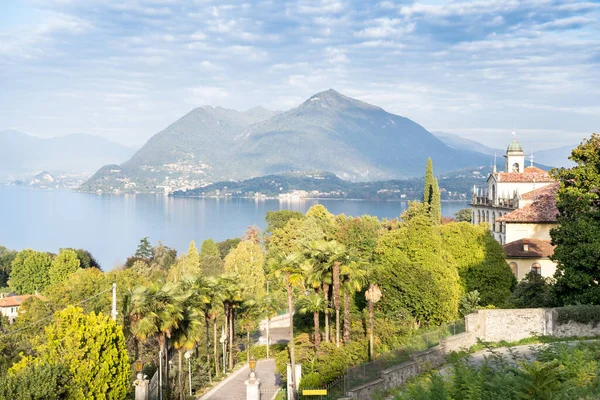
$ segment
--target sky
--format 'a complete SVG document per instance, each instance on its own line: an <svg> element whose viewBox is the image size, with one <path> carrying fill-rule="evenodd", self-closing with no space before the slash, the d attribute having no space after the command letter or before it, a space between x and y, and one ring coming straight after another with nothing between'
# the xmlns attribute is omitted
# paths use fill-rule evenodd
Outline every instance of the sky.
<svg viewBox="0 0 600 400"><path fill-rule="evenodd" d="M335 0L255 0L251 1L171 0L1 0L0 5L0 130L13 129L45 138L80 132L102 136L120 143L137 146L197 106L210 105L243 110L260 105L279 111L297 106L313 94L330 88L416 121L429 130L455 133L495 147L506 147L514 129L525 148L540 149L576 144L593 132L600 132L600 1L549 0L401 1Z"/></svg>

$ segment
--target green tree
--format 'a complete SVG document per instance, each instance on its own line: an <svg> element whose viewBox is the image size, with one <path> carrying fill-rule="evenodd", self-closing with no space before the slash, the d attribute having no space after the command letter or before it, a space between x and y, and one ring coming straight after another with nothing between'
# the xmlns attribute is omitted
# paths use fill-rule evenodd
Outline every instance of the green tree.
<svg viewBox="0 0 600 400"><path fill-rule="evenodd" d="M12 263L18 253L14 250L10 250L0 245L0 288L7 286L8 281L11 271L12 267Z"/></svg>
<svg viewBox="0 0 600 400"><path fill-rule="evenodd" d="M578 165L568 169L563 168L551 171L551 175L561 183L555 200L558 211L558 226L551 230L552 243L557 246L552 259L557 262L556 281L556 291L559 301L563 304L573 304L577 303L592 304L600 304L600 193L598 189L600 185L600 135L594 134L588 139L584 139L582 143L572 151L570 159Z"/></svg>
<svg viewBox="0 0 600 400"><path fill-rule="evenodd" d="M55 365L37 362L27 364L24 368L17 373L6 374L0 382L0 398L7 399L51 400L58 400L62 399L73 398L70 392L72 376L64 365L60 364Z"/></svg>
<svg viewBox="0 0 600 400"><path fill-rule="evenodd" d="M28 249L18 252L12 263L12 268L9 281L9 286L19 294L33 293L37 291L42 291L50 282L49 273L52 263L52 257L47 253Z"/></svg>
<svg viewBox="0 0 600 400"><path fill-rule="evenodd" d="M186 277L199 275L201 271L200 268L200 257L195 245L195 242L192 240L189 245L188 252L184 255L178 260L177 264L173 265L169 272L168 276L168 280L174 282L180 281Z"/></svg>
<svg viewBox="0 0 600 400"><path fill-rule="evenodd" d="M219 251L220 257L223 260L231 250L237 246L241 240L240 238L235 238L231 239L227 239L223 241L215 243Z"/></svg>
<svg viewBox="0 0 600 400"><path fill-rule="evenodd" d="M17 374L31 364L63 365L72 377L69 383L70 398L85 399L107 399L124 398L128 390L130 369L124 336L121 327L109 317L102 314L84 314L81 308L70 306L55 314L53 322L46 327L40 343L36 349L37 357L33 359L26 357L12 367L10 373Z"/></svg>
<svg viewBox="0 0 600 400"><path fill-rule="evenodd" d="M529 272L516 286L509 300L510 305L517 308L537 308L552 307L556 306L556 301L554 293L554 280L551 278L545 278L538 274L531 272Z"/></svg>
<svg viewBox="0 0 600 400"><path fill-rule="evenodd" d="M311 313L313 314L314 332L314 339L315 347L318 348L321 342L321 336L319 324L320 321L319 318L320 313L326 311L328 307L326 301L322 295L313 292L300 298L298 302L299 312L302 314Z"/></svg>
<svg viewBox="0 0 600 400"><path fill-rule="evenodd" d="M157 269L168 271L172 266L176 264L177 260L177 252L176 250L163 245L160 241L158 245L152 248L152 256L150 264L150 268L154 270Z"/></svg>
<svg viewBox="0 0 600 400"><path fill-rule="evenodd" d="M150 259L152 256L152 247L149 241L149 237L145 237L140 240L140 243L137 248L135 255L135 257L139 257L147 259Z"/></svg>
<svg viewBox="0 0 600 400"><path fill-rule="evenodd" d="M50 284L61 282L67 279L72 274L77 271L80 267L81 262L75 251L68 249L61 249L58 255L53 258L49 272Z"/></svg>
<svg viewBox="0 0 600 400"><path fill-rule="evenodd" d="M472 222L472 212L471 208L464 208L455 213L454 215L457 222Z"/></svg>
<svg viewBox="0 0 600 400"><path fill-rule="evenodd" d="M269 211L266 213L265 220L267 223L267 227L264 233L271 234L277 229L284 228L287 223L292 219L296 219L300 220L304 218L303 214L299 212L290 210L281 210L277 211Z"/></svg>
<svg viewBox="0 0 600 400"><path fill-rule="evenodd" d="M377 306L385 313L391 315L400 315L408 311L419 324L437 324L450 321L457 316L459 299L461 290L458 273L455 267L445 262L441 236L437 231L430 217L426 206L420 203L413 202L403 216L403 222L398 229L385 233L380 239L376 252L376 266L371 282L376 282L381 288L383 296Z"/></svg>
<svg viewBox="0 0 600 400"><path fill-rule="evenodd" d="M478 291L480 298L480 304L484 306L493 305L499 307L504 306L516 284L516 279L506 262L503 248L493 237L486 226L476 225L464 222L439 225L438 229L442 238L442 244L445 255L446 263L453 265L459 272L461 284L465 292Z"/></svg>
<svg viewBox="0 0 600 400"><path fill-rule="evenodd" d="M217 276L224 272L224 268L223 259L221 258L221 254L219 248L212 239L206 239L202 244L199 257L200 257L200 267L203 275L208 276ZM239 239L237 242L239 243Z"/></svg>
<svg viewBox="0 0 600 400"><path fill-rule="evenodd" d="M438 182L434 175L433 170L432 162L431 158L428 158L425 175L424 194L424 204L427 204L431 218L435 224L439 224L441 221L441 200Z"/></svg>
<svg viewBox="0 0 600 400"><path fill-rule="evenodd" d="M366 215L361 217L348 217L341 215L336 217L337 229L336 240L345 246L364 262L372 262L379 235L383 233L381 222L375 217Z"/></svg>
<svg viewBox="0 0 600 400"><path fill-rule="evenodd" d="M251 241L241 241L238 246L229 253L225 259L224 268L226 273L233 273L239 276L241 286L244 297L260 298L264 296L264 289L266 281L263 267L264 263L264 255L261 246Z"/></svg>

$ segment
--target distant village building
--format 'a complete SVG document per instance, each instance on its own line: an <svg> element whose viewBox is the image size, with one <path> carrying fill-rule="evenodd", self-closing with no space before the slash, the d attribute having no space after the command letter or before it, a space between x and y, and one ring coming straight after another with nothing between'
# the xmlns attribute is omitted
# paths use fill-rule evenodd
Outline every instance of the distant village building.
<svg viewBox="0 0 600 400"><path fill-rule="evenodd" d="M38 295L11 295L6 297L0 298L0 315L7 317L10 323L13 323L15 319L18 315L19 309L23 302L24 302L32 297L42 298Z"/></svg>
<svg viewBox="0 0 600 400"><path fill-rule="evenodd" d="M525 155L521 146L515 138L507 148L504 172L497 172L495 166L487 181L487 188L474 188L471 204L473 224L486 223L496 240L503 246L507 256L507 260L517 279L521 279L531 271L538 273L545 277L553 276L557 265L548 258L553 254L554 248L550 243L550 229L557 225L556 192L559 184L549 176L548 172L533 166L525 167Z"/></svg>

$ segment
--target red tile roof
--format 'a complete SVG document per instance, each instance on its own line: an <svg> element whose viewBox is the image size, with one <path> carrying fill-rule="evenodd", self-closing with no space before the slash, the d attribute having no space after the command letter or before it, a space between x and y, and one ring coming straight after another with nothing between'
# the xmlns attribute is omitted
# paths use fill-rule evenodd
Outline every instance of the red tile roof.
<svg viewBox="0 0 600 400"><path fill-rule="evenodd" d="M530 238L518 240L508 243L503 246L505 252L508 258L512 257L521 258L549 258L554 252L555 246L551 245L549 241ZM526 252L523 245L528 245L528 249Z"/></svg>
<svg viewBox="0 0 600 400"><path fill-rule="evenodd" d="M513 172L497 172L496 177L497 182L554 182L554 179L551 178L547 172L535 167L527 167L523 173Z"/></svg>
<svg viewBox="0 0 600 400"><path fill-rule="evenodd" d="M556 182L554 183L527 193L523 194L521 198L532 202L497 219L498 222L547 223L557 223L558 211L556 207L556 192L560 184Z"/></svg>
<svg viewBox="0 0 600 400"><path fill-rule="evenodd" d="M42 299L42 296L36 295L18 295L16 296L11 296L0 299L0 308L7 307L12 307L19 306L25 301L32 297L36 297Z"/></svg>

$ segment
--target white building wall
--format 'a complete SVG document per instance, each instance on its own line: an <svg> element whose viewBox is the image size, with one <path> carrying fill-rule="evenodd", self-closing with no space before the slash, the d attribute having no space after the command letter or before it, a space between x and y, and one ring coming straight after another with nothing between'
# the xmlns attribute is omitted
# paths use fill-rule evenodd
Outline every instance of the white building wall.
<svg viewBox="0 0 600 400"><path fill-rule="evenodd" d="M506 243L521 239L532 238L542 240L551 240L550 233L550 229L556 226L556 224L542 223L509 223L511 222L505 224L506 228Z"/></svg>
<svg viewBox="0 0 600 400"><path fill-rule="evenodd" d="M539 263L541 267L541 275L544 277L553 277L556 270L556 263L548 259L544 258L539 259L527 258L507 258L506 261L513 270L513 272L518 281L522 280L526 274L530 272L533 264L535 263ZM517 264L516 272L513 268L514 265L511 265L511 263Z"/></svg>

